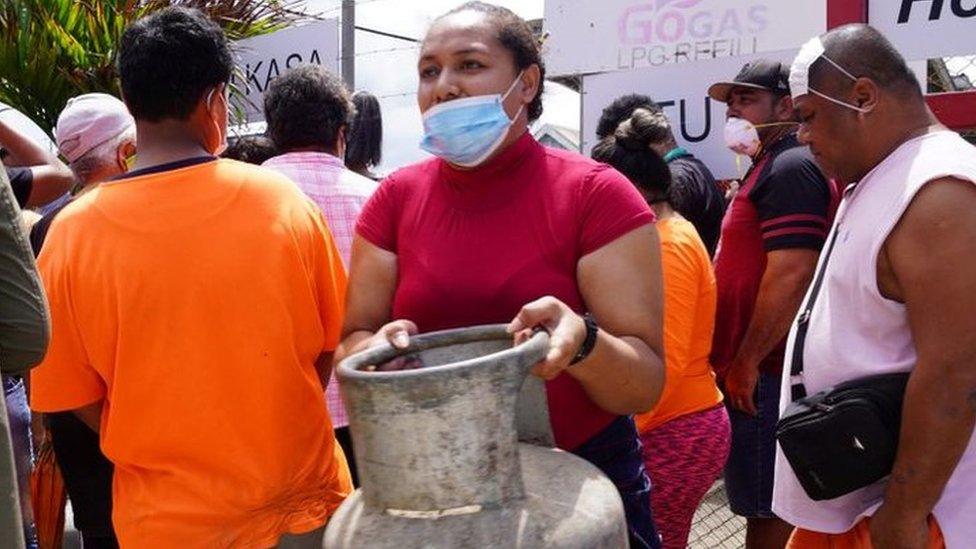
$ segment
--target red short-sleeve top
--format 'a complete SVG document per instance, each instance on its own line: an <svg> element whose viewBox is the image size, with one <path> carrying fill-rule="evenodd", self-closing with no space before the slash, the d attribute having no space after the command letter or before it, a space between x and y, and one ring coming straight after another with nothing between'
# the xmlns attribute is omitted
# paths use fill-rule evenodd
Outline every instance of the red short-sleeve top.
<svg viewBox="0 0 976 549"><path fill-rule="evenodd" d="M528 133L485 165L472 170L458 170L436 157L401 169L387 178L362 210L356 232L376 246L397 254L398 280L390 318L413 320L422 332L510 321L524 304L550 294L582 314L587 308L577 284L576 271L579 259L629 232L654 220L654 214L628 180L613 169L578 154L544 147ZM557 445L571 450L595 435L616 417L592 403L576 380L565 373L547 384L551 420Z"/></svg>

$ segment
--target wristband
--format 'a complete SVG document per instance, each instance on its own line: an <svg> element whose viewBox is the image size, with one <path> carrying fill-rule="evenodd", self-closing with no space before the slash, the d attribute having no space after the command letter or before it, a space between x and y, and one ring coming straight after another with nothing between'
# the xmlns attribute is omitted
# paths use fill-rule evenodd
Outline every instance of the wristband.
<svg viewBox="0 0 976 549"><path fill-rule="evenodd" d="M574 365L582 361L589 356L595 346L599 329L594 318L590 313L586 313L583 317L586 329L586 333L585 338L578 351L570 363L570 365Z"/></svg>

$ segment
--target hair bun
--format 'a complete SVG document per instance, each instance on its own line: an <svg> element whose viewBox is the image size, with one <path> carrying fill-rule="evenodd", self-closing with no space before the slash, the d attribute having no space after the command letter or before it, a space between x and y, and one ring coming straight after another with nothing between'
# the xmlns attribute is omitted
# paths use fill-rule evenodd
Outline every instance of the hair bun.
<svg viewBox="0 0 976 549"><path fill-rule="evenodd" d="M632 122L633 119L628 119L619 125L614 134L614 139L619 146L629 151L639 151L646 150L650 147L650 142L646 133L637 131Z"/></svg>

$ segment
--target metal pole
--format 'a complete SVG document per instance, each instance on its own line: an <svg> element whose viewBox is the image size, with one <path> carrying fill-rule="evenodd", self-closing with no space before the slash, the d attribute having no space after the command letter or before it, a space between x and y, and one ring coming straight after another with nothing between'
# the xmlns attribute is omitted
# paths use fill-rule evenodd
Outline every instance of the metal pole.
<svg viewBox="0 0 976 549"><path fill-rule="evenodd" d="M341 37L341 69L343 79L350 90L355 90L355 0L342 0L342 9L341 24L342 28Z"/></svg>

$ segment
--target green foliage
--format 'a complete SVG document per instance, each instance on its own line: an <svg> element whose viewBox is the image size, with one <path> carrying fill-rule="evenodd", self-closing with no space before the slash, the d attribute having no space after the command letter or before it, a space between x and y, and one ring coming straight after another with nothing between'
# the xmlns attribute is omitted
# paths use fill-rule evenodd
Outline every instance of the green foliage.
<svg viewBox="0 0 976 549"><path fill-rule="evenodd" d="M115 60L118 43L127 24L141 16L170 5L194 7L203 10L224 29L230 39L235 40L273 32L303 19L302 0L0 0L0 101L20 110L47 131L53 130L58 114L70 97L96 91L120 95Z"/></svg>

